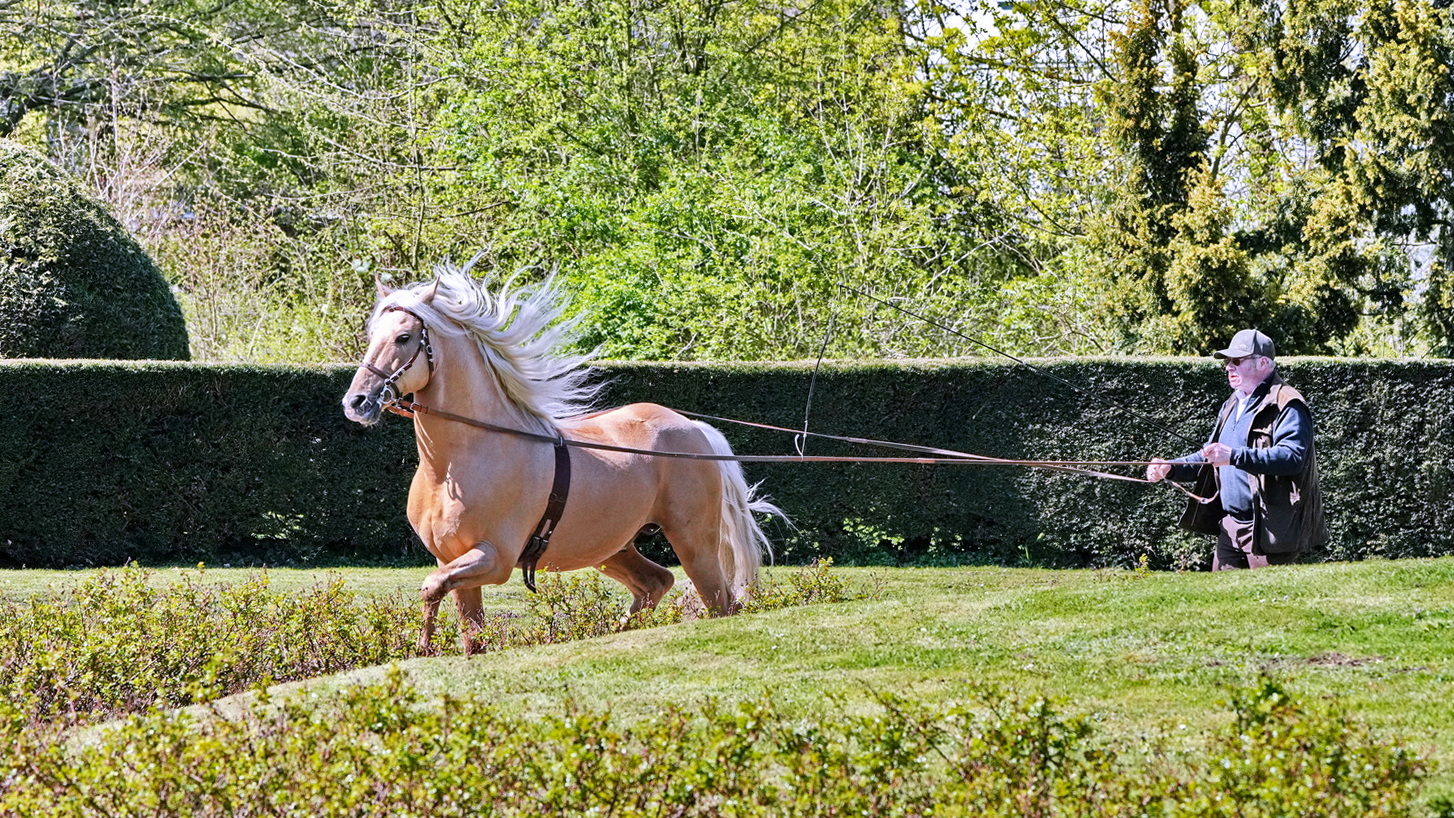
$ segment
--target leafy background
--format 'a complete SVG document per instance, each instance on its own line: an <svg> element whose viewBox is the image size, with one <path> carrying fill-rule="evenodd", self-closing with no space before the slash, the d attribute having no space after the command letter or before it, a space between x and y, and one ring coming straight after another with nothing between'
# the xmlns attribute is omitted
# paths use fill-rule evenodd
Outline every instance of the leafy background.
<svg viewBox="0 0 1454 818"><path fill-rule="evenodd" d="M586 342L612 358L680 360L949 355L982 352L969 338L1020 354L1204 353L1238 327L1259 325L1292 354L1448 356L1454 348L1454 287L1450 286L1454 87L1449 4L1424 0L1124 0L817 2L802 5L714 0L606 0L588 3L446 0L423 7L389 0L244 0L224 6L185 0L0 3L0 134L43 150L103 199L160 263L185 306L195 359L254 363L352 359L374 278L422 279L436 262L475 257L505 271L565 277L587 319ZM951 328L946 334L840 286L872 292Z"/></svg>

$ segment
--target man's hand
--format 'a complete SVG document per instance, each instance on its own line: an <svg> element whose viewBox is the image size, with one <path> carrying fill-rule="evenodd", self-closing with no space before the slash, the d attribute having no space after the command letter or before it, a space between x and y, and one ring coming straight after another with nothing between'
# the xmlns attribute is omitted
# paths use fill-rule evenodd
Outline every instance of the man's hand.
<svg viewBox="0 0 1454 818"><path fill-rule="evenodd" d="M1172 467L1171 463L1165 460L1158 458L1153 458L1147 468L1146 473L1147 478L1151 483L1159 482L1168 476Z"/></svg>
<svg viewBox="0 0 1454 818"><path fill-rule="evenodd" d="M1225 466L1230 464L1230 457L1233 452L1233 448L1221 443L1211 443L1204 447L1201 451L1202 456L1208 461L1216 466Z"/></svg>

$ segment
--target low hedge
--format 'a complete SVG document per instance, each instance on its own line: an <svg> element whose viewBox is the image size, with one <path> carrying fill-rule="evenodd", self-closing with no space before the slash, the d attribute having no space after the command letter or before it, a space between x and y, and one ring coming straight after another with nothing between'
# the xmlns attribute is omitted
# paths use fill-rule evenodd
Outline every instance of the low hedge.
<svg viewBox="0 0 1454 818"><path fill-rule="evenodd" d="M92 732L83 742L30 724L25 710L0 703L0 813L40 818L151 815L239 818L304 815L557 817L603 815L625 818L815 818L829 816L1019 818L1023 816L1086 816L1406 818L1417 813L1427 765L1414 748L1385 740L1332 704L1300 700L1271 678L1230 691L1226 725L1200 736L1161 734L1112 741L1093 717L1065 713L1053 702L1010 698L990 690L965 690L979 701L933 707L885 693L869 713L855 713L830 699L818 713L792 714L770 700L693 711L674 705L634 722L572 703L521 716L471 694L429 702L395 665L382 683L347 686L330 698L306 691L244 703L230 712L150 711ZM1447 816L1446 803L1436 795L1426 812Z"/></svg>
<svg viewBox="0 0 1454 818"><path fill-rule="evenodd" d="M354 370L349 366L271 367L159 363L26 361L0 363L0 387L15 397L0 423L0 490L8 501L0 522L0 565L15 567L173 563L312 564L327 563L424 564L430 560L408 527L403 508L416 458L410 423L394 417L369 430L345 421L338 403ZM1141 460L1192 452L1204 438L1227 388L1220 369L1202 359L1057 359L1026 366L994 362L884 362L825 364L814 381L812 365L602 364L606 404L650 400L678 408L801 428L811 381L810 431L917 443L1012 459ZM1183 497L1172 489L1022 467L806 464L748 464L747 472L792 518L797 529L772 528L780 562L805 563L822 556L857 564L993 564L1080 567L1135 564L1143 558L1154 567L1195 567L1207 563L1208 541L1176 530ZM1454 555L1454 362L1309 359L1283 361L1285 375L1313 404L1332 539L1314 559ZM794 452L792 435L719 423L739 453ZM810 438L809 454L892 454ZM669 560L666 544L657 543L651 553Z"/></svg>

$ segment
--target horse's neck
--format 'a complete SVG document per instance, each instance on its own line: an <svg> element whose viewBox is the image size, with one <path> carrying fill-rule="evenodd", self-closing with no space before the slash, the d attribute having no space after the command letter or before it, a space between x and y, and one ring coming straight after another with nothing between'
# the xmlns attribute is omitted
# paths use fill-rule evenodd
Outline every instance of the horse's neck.
<svg viewBox="0 0 1454 818"><path fill-rule="evenodd" d="M549 426L512 405L504 393L497 377L468 337L442 339L444 343L436 342L435 347L439 363L428 385L416 394L416 401L427 407L482 422L533 433L551 433ZM430 453L435 457L449 458L454 453L450 441L468 438L458 421L432 416L426 413L417 417L416 422L427 428L431 440Z"/></svg>

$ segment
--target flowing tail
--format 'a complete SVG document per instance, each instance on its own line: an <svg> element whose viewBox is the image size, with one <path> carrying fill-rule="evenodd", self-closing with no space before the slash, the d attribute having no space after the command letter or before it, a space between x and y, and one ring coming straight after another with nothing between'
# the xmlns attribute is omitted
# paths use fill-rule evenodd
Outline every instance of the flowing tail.
<svg viewBox="0 0 1454 818"><path fill-rule="evenodd" d="M719 552L725 572L729 578L733 600L740 601L748 587L755 581L764 556L772 558L772 546L754 514L766 514L778 517L791 525L785 513L766 499L756 496L757 486L746 483L740 462L724 460L718 462L723 481L722 507L721 511L722 535ZM715 454L729 455L734 452L721 432L706 423L694 421L707 438Z"/></svg>

